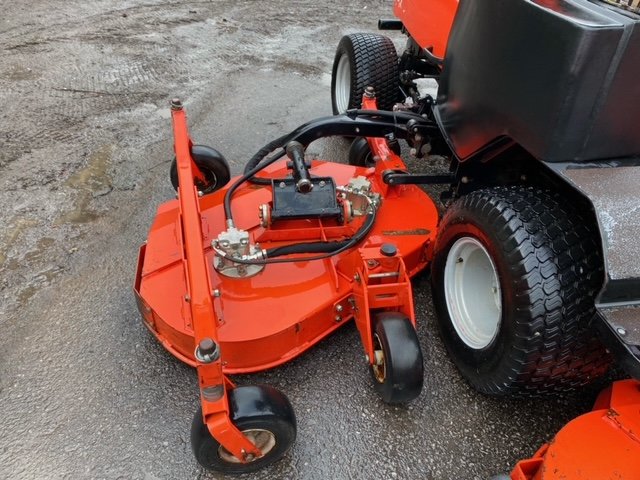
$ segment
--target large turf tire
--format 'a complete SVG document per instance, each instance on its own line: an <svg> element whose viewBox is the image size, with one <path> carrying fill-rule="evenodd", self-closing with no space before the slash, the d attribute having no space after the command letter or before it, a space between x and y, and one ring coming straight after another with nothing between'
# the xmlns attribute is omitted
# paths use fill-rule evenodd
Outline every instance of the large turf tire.
<svg viewBox="0 0 640 480"><path fill-rule="evenodd" d="M602 284L603 274L600 250L595 229L579 212L556 194L537 189L521 187L497 187L471 193L453 203L441 221L432 264L432 289L441 335L448 352L466 380L480 392L493 395L524 394L568 390L585 385L602 376L609 366L610 357L593 333L590 323L595 313L594 298ZM482 245L477 254L488 253L498 281L498 321L493 336L474 337L462 328L464 315L459 312L469 311L479 326L477 300L479 293L467 288L469 309L459 309L454 292L463 292L465 283L453 281L459 271L453 262L462 263L463 257L456 258L456 246L465 243ZM474 344L473 338L487 339ZM485 271L491 269L485 261Z"/></svg>
<svg viewBox="0 0 640 480"><path fill-rule="evenodd" d="M388 37L379 34L363 33L357 33L344 36L339 42L336 52L332 70L332 80L331 85L333 114L342 114L348 109L360 108L365 87L372 86L375 90L378 108L382 110L392 110L394 104L401 99L399 87L398 58L394 45Z"/></svg>

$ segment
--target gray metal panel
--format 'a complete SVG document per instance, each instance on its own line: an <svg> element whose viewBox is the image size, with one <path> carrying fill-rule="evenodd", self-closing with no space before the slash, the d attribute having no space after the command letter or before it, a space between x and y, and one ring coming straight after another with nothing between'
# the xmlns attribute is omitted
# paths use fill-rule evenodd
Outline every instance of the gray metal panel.
<svg viewBox="0 0 640 480"><path fill-rule="evenodd" d="M569 167L558 171L589 198L593 204L598 220L602 238L605 264L610 280L640 279L640 166L579 168Z"/></svg>
<svg viewBox="0 0 640 480"><path fill-rule="evenodd" d="M628 345L640 345L640 307L636 306L629 306L625 307L601 308L599 310L600 313L616 332L621 340Z"/></svg>

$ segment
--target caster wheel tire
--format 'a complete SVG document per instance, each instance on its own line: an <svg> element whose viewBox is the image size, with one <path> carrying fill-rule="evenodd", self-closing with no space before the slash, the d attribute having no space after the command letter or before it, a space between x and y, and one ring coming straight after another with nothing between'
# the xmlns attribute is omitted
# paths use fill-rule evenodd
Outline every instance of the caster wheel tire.
<svg viewBox="0 0 640 480"><path fill-rule="evenodd" d="M229 393L229 403L231 419L234 424L243 433L263 452L263 456L243 464L226 449L212 436L203 420L201 407L196 411L191 428L191 445L197 461L206 469L227 473L238 474L252 472L267 466L279 460L290 448L296 437L296 421L294 411L287 397L275 388L267 386L244 386L236 388Z"/></svg>
<svg viewBox="0 0 640 480"><path fill-rule="evenodd" d="M376 389L386 403L406 403L418 397L422 389L423 383L423 358L418 338L415 330L409 319L403 314L395 312L385 312L376 314L373 319L374 325L374 363L371 368Z"/></svg>
<svg viewBox="0 0 640 480"><path fill-rule="evenodd" d="M205 194L211 193L217 191L228 183L231 177L230 168L226 160L222 154L216 150L210 147L202 145L193 145L191 153L195 163L205 177L205 181L197 180L195 182L197 189ZM173 187L177 192L178 189L178 176L176 159L173 158L170 168L170 180Z"/></svg>
<svg viewBox="0 0 640 480"><path fill-rule="evenodd" d="M398 58L394 45L390 39L382 35L366 33L357 33L344 36L340 41L337 48L332 70L332 108L334 114L341 114L350 109L357 109L361 107L362 96L366 87L371 86L375 89L378 108L382 110L392 110L394 104L402 99L399 87Z"/></svg>
<svg viewBox="0 0 640 480"><path fill-rule="evenodd" d="M375 166L375 162L373 159L372 153L366 138L362 137L356 137L351 144L348 154L348 161L349 165L369 168ZM390 145L390 148L396 155L401 156L401 145L396 141Z"/></svg>
<svg viewBox="0 0 640 480"><path fill-rule="evenodd" d="M442 339L451 357L466 380L479 392L496 395L513 394L524 395L550 391L564 391L587 384L605 374L611 359L589 326L595 312L594 299L603 281L602 261L595 227L559 195L538 189L516 186L494 188L472 192L451 205L441 221L432 264L432 292Z"/></svg>

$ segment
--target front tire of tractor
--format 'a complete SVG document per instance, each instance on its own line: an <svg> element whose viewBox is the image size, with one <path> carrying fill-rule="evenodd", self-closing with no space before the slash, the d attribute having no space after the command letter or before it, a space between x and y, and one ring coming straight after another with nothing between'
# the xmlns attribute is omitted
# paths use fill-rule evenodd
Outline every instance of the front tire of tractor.
<svg viewBox="0 0 640 480"><path fill-rule="evenodd" d="M332 70L331 90L332 94L332 107L334 115L345 113L348 109L357 109L361 107L362 97L366 87L372 86L375 91L378 108L382 110L392 110L394 104L401 99L399 86L398 57L392 41L387 37L382 35L366 33L358 33L343 36L337 47Z"/></svg>
<svg viewBox="0 0 640 480"><path fill-rule="evenodd" d="M527 187L497 187L470 193L450 206L440 224L432 265L432 290L442 338L451 357L466 380L480 392L493 395L522 394L569 390L589 383L605 373L610 362L609 356L590 328L590 322L595 313L594 299L602 284L603 271L597 235L578 211L556 194Z"/></svg>
<svg viewBox="0 0 640 480"><path fill-rule="evenodd" d="M229 182L231 175L229 166L226 160L222 154L213 148L203 145L192 145L191 154L195 164L200 170L204 177L204 181L197 179L195 181L196 188L204 194L212 193L223 187ZM178 189L178 175L176 158L174 157L171 164L169 174L171 183L176 192Z"/></svg>
<svg viewBox="0 0 640 480"><path fill-rule="evenodd" d="M242 432L263 452L263 456L243 464L228 451L211 435L207 426L204 422L201 407L196 411L191 428L191 444L196 459L204 468L224 473L237 474L253 472L276 462L288 451L296 437L296 421L294 411L287 397L281 392L271 386L244 386L233 389L229 394L229 403L231 419L235 426Z"/></svg>
<svg viewBox="0 0 640 480"><path fill-rule="evenodd" d="M423 358L419 341L414 327L408 318L403 314L396 312L383 312L375 314L373 318L374 328L374 362L371 369L376 389L382 398L384 402L394 404L408 402L418 397L421 392L423 384Z"/></svg>

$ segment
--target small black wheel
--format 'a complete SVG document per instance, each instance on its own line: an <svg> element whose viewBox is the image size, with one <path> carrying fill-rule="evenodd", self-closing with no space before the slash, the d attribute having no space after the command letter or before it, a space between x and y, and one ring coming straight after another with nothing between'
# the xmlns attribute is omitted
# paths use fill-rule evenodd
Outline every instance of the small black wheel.
<svg viewBox="0 0 640 480"><path fill-rule="evenodd" d="M587 384L605 373L611 360L589 326L595 312L594 299L603 282L602 262L595 228L569 202L550 192L522 186L492 188L473 192L456 201L449 207L440 224L432 264L432 291L442 338L451 357L466 380L480 392L494 395L515 394L524 395L550 391L563 391Z"/></svg>
<svg viewBox="0 0 640 480"><path fill-rule="evenodd" d="M396 312L382 312L374 315L374 362L371 369L376 389L386 403L406 403L418 397L422 389L423 383L423 358L418 338L415 330L409 319L403 314Z"/></svg>
<svg viewBox="0 0 640 480"><path fill-rule="evenodd" d="M191 428L191 445L197 461L206 469L235 474L252 472L267 466L279 460L290 448L296 437L296 420L292 406L284 394L273 387L261 385L262 386L243 386L233 389L228 395L231 419L234 424L241 431L263 452L263 456L242 464L212 436L203 420L201 407L196 411Z"/></svg>
<svg viewBox="0 0 640 480"><path fill-rule="evenodd" d="M332 96L332 108L334 114L341 114L349 109L360 108L365 87L371 86L375 89L378 108L382 110L392 110L394 104L402 99L399 87L398 58L393 42L386 36L368 33L357 33L344 36L339 42L333 63L331 88Z"/></svg>
<svg viewBox="0 0 640 480"><path fill-rule="evenodd" d="M230 168L226 160L222 154L216 150L210 147L202 145L193 145L191 152L193 158L196 165L204 175L206 181L196 180L195 183L196 187L205 194L211 193L217 191L229 182L231 176L230 172ZM176 157L173 158L170 168L170 180L173 187L177 192L178 189L178 175Z"/></svg>
<svg viewBox="0 0 640 480"><path fill-rule="evenodd" d="M375 162L373 159L372 152L365 137L356 137L351 144L348 154L348 161L349 165L364 167L371 167L375 166ZM390 149L397 155L401 155L401 148L399 143L396 141L392 143L389 142Z"/></svg>

